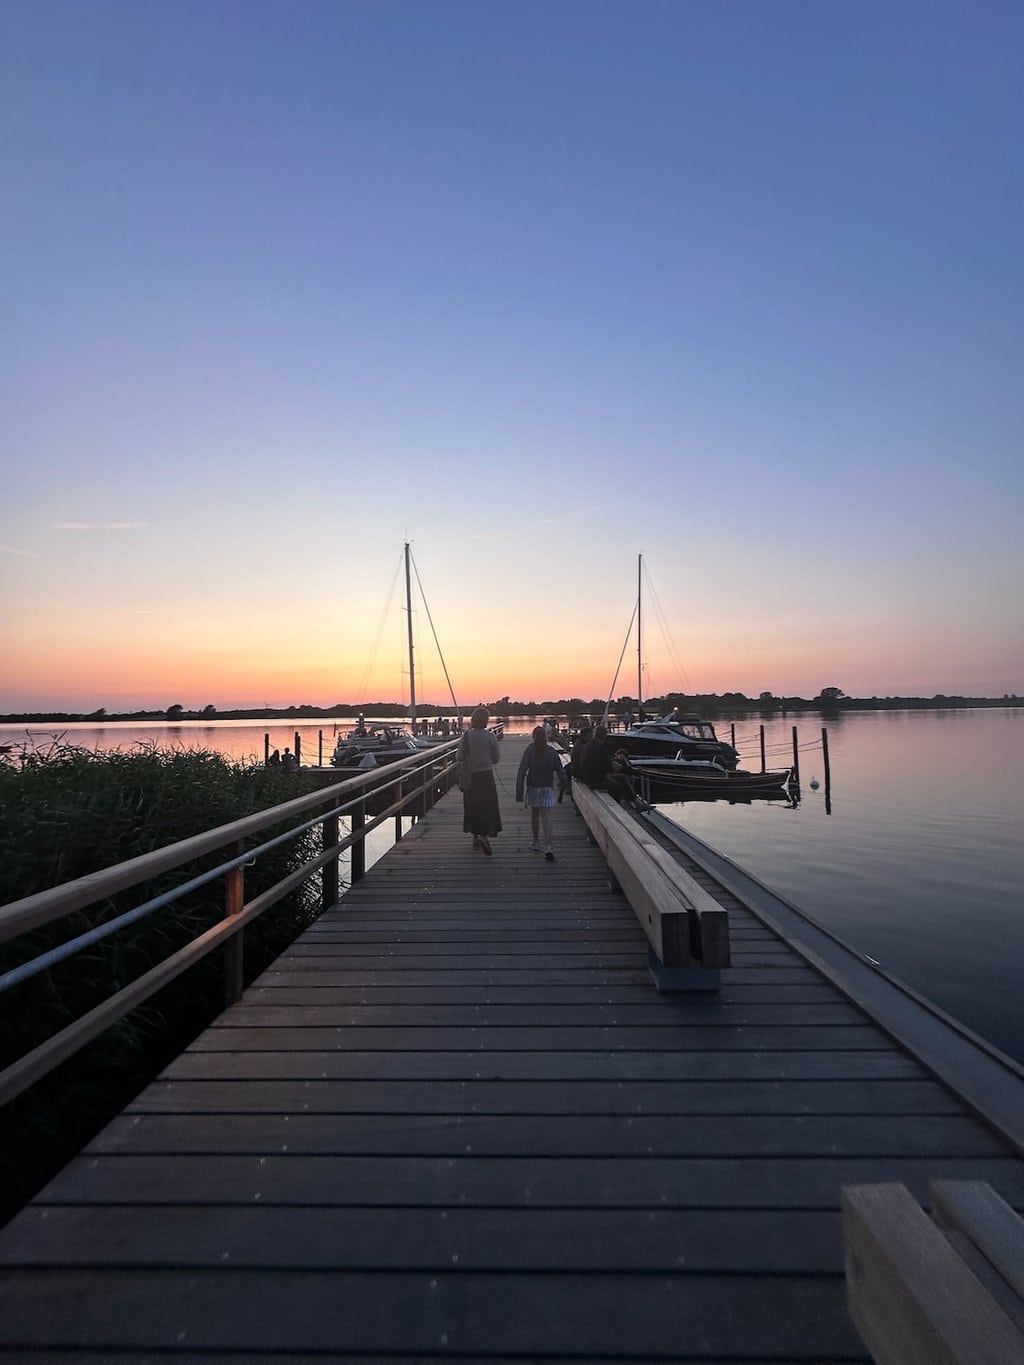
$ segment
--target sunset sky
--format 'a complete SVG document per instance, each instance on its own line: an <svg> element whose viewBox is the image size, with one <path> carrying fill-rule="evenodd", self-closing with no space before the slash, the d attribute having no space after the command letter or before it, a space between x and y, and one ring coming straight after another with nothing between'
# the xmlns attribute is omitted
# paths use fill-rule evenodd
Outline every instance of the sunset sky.
<svg viewBox="0 0 1024 1365"><path fill-rule="evenodd" d="M647 568L644 694L675 690L813 695L829 684L857 696L1024 693L1024 81L1024 4L1010 0L169 0L5 0L0 7L0 374L1 712L352 702L407 696L402 545L408 539L458 700L607 696L635 602L639 554ZM423 605L414 612L420 699L449 700ZM630 644L615 695L636 691L636 642Z"/></svg>

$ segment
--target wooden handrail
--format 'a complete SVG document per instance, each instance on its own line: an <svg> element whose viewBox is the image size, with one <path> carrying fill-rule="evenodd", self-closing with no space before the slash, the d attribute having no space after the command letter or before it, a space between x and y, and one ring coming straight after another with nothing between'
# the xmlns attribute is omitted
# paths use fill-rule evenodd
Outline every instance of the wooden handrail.
<svg viewBox="0 0 1024 1365"><path fill-rule="evenodd" d="M341 796L357 798L372 789L387 785L387 778L428 765L453 752L458 739L388 765L384 765L230 823L187 838L113 866L8 904L0 909L0 943L66 915L266 829L313 810Z"/></svg>
<svg viewBox="0 0 1024 1365"><path fill-rule="evenodd" d="M9 1102L222 943L226 947L225 998L229 1004L242 993L241 942L244 927L327 865L335 867L342 852L361 846L367 835L389 818L398 817L454 770L456 739L243 818L52 889L23 898L0 909L0 943L47 924L214 851L230 848L235 860L221 874L226 889L224 918L135 980L0 1072L0 1105ZM274 845L318 823L323 831L323 850L247 903L244 896L244 873L236 860L243 855L245 838L290 820L297 820L295 827L272 841ZM353 819L352 832L338 839L337 818L354 807L361 812L367 796L396 786L396 798L370 821ZM422 772L425 778L410 788L403 779ZM325 892L330 885L337 895L337 877L325 881ZM310 822L310 812L320 812Z"/></svg>

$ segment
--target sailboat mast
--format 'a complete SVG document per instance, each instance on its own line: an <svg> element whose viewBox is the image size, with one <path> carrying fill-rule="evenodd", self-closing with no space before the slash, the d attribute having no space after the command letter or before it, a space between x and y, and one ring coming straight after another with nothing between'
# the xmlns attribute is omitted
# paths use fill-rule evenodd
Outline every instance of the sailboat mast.
<svg viewBox="0 0 1024 1365"><path fill-rule="evenodd" d="M642 628L641 613L642 555L638 555L638 580L637 603L637 645L638 665L637 696L638 718L642 718Z"/></svg>
<svg viewBox="0 0 1024 1365"><path fill-rule="evenodd" d="M410 711L411 725L414 731L417 716L414 661L414 651L412 609L410 563L410 547L407 541L404 546L408 637L409 670L410 680Z"/></svg>

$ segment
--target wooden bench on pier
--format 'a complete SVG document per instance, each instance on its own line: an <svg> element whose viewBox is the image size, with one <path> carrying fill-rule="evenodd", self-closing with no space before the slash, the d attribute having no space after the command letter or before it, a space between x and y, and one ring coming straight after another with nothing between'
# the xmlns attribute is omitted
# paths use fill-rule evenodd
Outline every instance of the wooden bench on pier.
<svg viewBox="0 0 1024 1365"><path fill-rule="evenodd" d="M985 1181L937 1181L930 1185L931 1218L904 1185L897 1183L847 1187L843 1191L843 1218L848 1306L851 1317L877 1365L1014 1365L1024 1360L1024 1223Z"/></svg>
<svg viewBox="0 0 1024 1365"><path fill-rule="evenodd" d="M599 846L608 865L614 885L625 894L650 944L650 971L659 990L716 990L721 968L731 965L727 911L693 879L629 811L623 809L609 793L575 782L572 789L574 802L588 829L591 840Z"/></svg>

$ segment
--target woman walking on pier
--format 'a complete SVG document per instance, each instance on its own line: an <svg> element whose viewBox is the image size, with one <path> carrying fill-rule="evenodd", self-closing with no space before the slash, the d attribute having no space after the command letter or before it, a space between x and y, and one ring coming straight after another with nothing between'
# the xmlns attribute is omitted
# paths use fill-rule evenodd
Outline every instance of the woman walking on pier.
<svg viewBox="0 0 1024 1365"><path fill-rule="evenodd" d="M459 748L459 758L462 769L469 777L469 785L463 789L464 809L464 832L473 834L473 849L480 848L489 857L492 853L490 839L502 831L494 773L494 769L500 760L499 744L495 735L487 729L488 713L484 707L478 707L472 714L469 728L463 735Z"/></svg>
<svg viewBox="0 0 1024 1365"><path fill-rule="evenodd" d="M565 780L559 753L548 745L546 729L538 725L532 732L532 742L523 753L518 769L516 783L516 801L525 800L531 814L532 836L531 851L540 851L540 834L543 827L546 860L551 861L555 857L552 848L552 810L556 802L555 787L561 793L564 788Z"/></svg>

